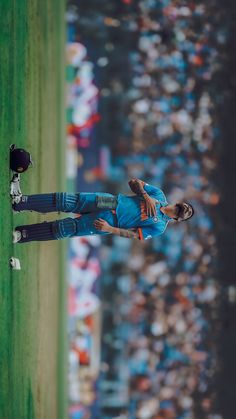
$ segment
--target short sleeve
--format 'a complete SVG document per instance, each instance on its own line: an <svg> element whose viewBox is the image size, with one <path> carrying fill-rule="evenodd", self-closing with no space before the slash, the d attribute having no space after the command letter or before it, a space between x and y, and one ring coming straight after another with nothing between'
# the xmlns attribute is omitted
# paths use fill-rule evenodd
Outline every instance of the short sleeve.
<svg viewBox="0 0 236 419"><path fill-rule="evenodd" d="M144 190L153 197L159 201L165 203L167 203L166 197L161 189L154 186L146 183L144 186Z"/></svg>

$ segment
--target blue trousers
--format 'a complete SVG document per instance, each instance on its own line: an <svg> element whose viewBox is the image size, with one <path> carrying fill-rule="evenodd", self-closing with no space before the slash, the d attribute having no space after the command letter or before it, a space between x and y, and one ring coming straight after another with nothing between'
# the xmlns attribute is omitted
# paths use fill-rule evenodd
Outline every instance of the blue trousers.
<svg viewBox="0 0 236 419"><path fill-rule="evenodd" d="M69 237L82 236L97 234L104 235L110 233L98 230L94 227L94 221L99 218L106 220L111 226L117 226L117 218L114 211L117 205L117 197L113 195L105 193L77 193L73 194L63 193L51 193L49 194L23 195L20 203L12 205L15 211L36 211L41 213L58 212L72 213L77 214L77 217L69 217L64 219L28 225L17 226L15 229L21 231L22 235L20 242L56 240Z"/></svg>

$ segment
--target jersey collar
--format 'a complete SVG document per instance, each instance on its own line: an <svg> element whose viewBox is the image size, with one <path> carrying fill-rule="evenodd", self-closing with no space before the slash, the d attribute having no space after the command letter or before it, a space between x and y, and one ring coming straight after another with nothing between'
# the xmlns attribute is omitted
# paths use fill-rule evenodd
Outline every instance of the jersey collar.
<svg viewBox="0 0 236 419"><path fill-rule="evenodd" d="M158 204L159 210L162 216L162 219L168 221L172 220L172 218L162 212L160 208L163 207L167 206L168 204L169 203L158 202Z"/></svg>

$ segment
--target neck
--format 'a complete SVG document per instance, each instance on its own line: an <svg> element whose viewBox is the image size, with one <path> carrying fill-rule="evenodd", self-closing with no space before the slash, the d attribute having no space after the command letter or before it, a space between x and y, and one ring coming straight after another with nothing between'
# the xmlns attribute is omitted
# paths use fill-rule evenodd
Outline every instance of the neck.
<svg viewBox="0 0 236 419"><path fill-rule="evenodd" d="M168 205L164 207L162 206L160 209L162 212L163 213L169 217L172 218L176 217L175 216L174 207L170 205Z"/></svg>

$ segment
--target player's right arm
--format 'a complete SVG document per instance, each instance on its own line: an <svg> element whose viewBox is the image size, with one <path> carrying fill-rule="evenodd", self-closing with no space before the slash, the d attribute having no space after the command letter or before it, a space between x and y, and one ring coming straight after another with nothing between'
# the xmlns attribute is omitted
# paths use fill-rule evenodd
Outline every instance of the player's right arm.
<svg viewBox="0 0 236 419"><path fill-rule="evenodd" d="M145 187L146 183L140 179L134 178L129 181L129 183L130 189L137 195L143 198L144 202L145 200L147 214L149 217L156 216L156 200L155 200L149 196L148 192L145 189Z"/></svg>
<svg viewBox="0 0 236 419"><path fill-rule="evenodd" d="M119 235L117 236L133 239L140 239L138 230L124 229L112 226L104 220L99 218L100 219L95 220L94 225L98 230L108 232L112 234Z"/></svg>
<svg viewBox="0 0 236 419"><path fill-rule="evenodd" d="M141 180L136 178L132 178L128 183L131 190L131 191L135 193L136 195L141 196L145 195L147 193L144 189L145 182Z"/></svg>

